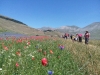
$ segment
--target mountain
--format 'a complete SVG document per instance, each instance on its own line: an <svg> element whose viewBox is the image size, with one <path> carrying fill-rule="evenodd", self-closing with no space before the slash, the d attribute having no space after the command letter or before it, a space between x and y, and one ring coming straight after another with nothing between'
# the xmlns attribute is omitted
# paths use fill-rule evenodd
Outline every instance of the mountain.
<svg viewBox="0 0 100 75"><path fill-rule="evenodd" d="M67 32L70 33L75 33L76 30L80 28L76 26L63 26L55 30L65 33Z"/></svg>
<svg viewBox="0 0 100 75"><path fill-rule="evenodd" d="M57 31L63 34L67 32L67 33L72 34L76 35L74 34L78 33L82 33L84 36L85 31L89 31L91 35L91 39L100 39L100 22L95 22L93 23L92 23L83 28L80 28L74 25L72 26L66 26L68 25L64 26L59 27L61 28L56 28L55 31ZM41 31L43 29L42 27ZM44 28L45 30L47 29L45 28ZM54 30L52 27L51 30L53 29ZM50 29L50 28L49 27L49 29Z"/></svg>
<svg viewBox="0 0 100 75"><path fill-rule="evenodd" d="M87 29L90 33L91 35L91 38L96 39L100 39L100 22L93 22L95 23L90 23L92 24L88 25L82 29L82 32L85 32Z"/></svg>
<svg viewBox="0 0 100 75"><path fill-rule="evenodd" d="M0 32L13 32L27 35L44 35L44 32L41 31L37 29L33 28L30 27L22 22L19 21L5 16L0 15Z"/></svg>
<svg viewBox="0 0 100 75"><path fill-rule="evenodd" d="M55 28L47 27L41 27L43 28L38 28L38 30L55 30Z"/></svg>
<svg viewBox="0 0 100 75"><path fill-rule="evenodd" d="M39 28L37 29L43 31L45 35L52 36L62 37L60 36L63 35L63 33L59 31L55 28L49 27L41 27L43 28Z"/></svg>
<svg viewBox="0 0 100 75"><path fill-rule="evenodd" d="M95 22L93 23L89 25L88 25L81 30L85 31L86 30L91 31L100 30L100 22Z"/></svg>

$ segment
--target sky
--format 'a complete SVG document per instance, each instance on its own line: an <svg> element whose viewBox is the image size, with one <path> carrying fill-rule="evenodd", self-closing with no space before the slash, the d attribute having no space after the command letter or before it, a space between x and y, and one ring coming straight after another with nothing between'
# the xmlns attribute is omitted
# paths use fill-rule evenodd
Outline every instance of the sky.
<svg viewBox="0 0 100 75"><path fill-rule="evenodd" d="M0 0L0 15L6 16L17 20L22 22L26 24L30 27L35 28L47 27L58 28L62 26L70 26L74 25L79 27L82 28L94 22L100 22L100 0Z"/></svg>

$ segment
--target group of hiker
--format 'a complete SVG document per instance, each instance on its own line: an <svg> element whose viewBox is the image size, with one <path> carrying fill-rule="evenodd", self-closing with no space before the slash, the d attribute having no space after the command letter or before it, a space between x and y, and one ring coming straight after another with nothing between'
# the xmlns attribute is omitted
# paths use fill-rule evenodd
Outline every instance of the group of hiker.
<svg viewBox="0 0 100 75"><path fill-rule="evenodd" d="M89 40L90 34L87 30L85 33L86 34L78 34L72 35L71 33L71 35L67 33L66 33L62 36L64 39L68 39L69 38L73 41L83 42L82 41L83 37L85 41L85 44L88 44Z"/></svg>

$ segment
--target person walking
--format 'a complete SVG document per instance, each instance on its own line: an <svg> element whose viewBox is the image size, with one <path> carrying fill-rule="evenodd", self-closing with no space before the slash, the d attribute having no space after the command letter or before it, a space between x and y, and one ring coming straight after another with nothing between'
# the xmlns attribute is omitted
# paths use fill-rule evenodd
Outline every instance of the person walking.
<svg viewBox="0 0 100 75"><path fill-rule="evenodd" d="M85 40L85 44L88 44L90 36L90 34L87 30L84 35Z"/></svg>

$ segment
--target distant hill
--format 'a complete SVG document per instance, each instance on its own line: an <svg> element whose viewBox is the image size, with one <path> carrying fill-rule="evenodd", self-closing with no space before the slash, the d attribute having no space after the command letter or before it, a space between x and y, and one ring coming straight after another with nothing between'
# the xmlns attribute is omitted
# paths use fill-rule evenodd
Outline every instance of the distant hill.
<svg viewBox="0 0 100 75"><path fill-rule="evenodd" d="M24 23L14 19L10 18L0 15L0 18L7 20L20 24L27 25L25 24Z"/></svg>
<svg viewBox="0 0 100 75"><path fill-rule="evenodd" d="M19 21L5 16L0 15L0 32L12 32L24 34L29 35L44 35L44 32L41 31L37 29L33 28L30 27L22 22Z"/></svg>
<svg viewBox="0 0 100 75"><path fill-rule="evenodd" d="M90 23L92 24L88 25L82 29L82 33L83 32L87 30L90 32L91 36L91 38L96 39L100 39L100 22L93 22L95 23Z"/></svg>
<svg viewBox="0 0 100 75"><path fill-rule="evenodd" d="M67 32L72 34L73 33L74 34L75 33L78 28L79 30L79 27L72 25L74 26L62 26L59 28L55 30L65 33Z"/></svg>
<svg viewBox="0 0 100 75"><path fill-rule="evenodd" d="M51 28L49 26L49 29L53 30L52 29L59 32L65 34L63 33L67 33L66 32L70 34L74 34L75 35L77 33L82 33L84 36L85 31L89 30L87 31L89 31L91 35L91 39L100 39L100 22L96 22L92 23L83 28L80 28L74 25L75 26L66 26L68 25L64 26L59 27L61 28L55 28L57 29ZM42 29L40 28L42 31L43 27L42 26ZM46 31L46 28L45 29Z"/></svg>
<svg viewBox="0 0 100 75"><path fill-rule="evenodd" d="M63 36L63 32L61 32L55 29L56 28L46 27L41 27L43 28L39 28L37 29L43 31L45 35L52 36L61 37L62 34Z"/></svg>

